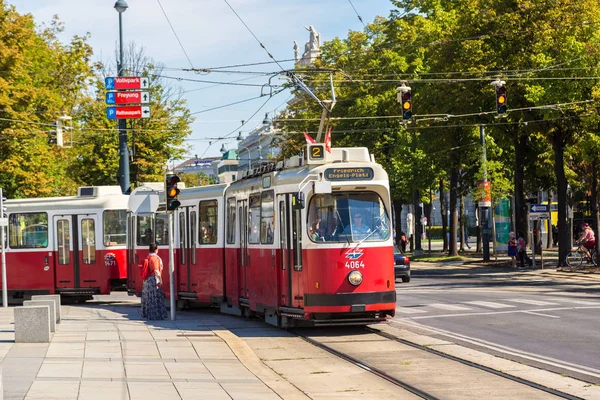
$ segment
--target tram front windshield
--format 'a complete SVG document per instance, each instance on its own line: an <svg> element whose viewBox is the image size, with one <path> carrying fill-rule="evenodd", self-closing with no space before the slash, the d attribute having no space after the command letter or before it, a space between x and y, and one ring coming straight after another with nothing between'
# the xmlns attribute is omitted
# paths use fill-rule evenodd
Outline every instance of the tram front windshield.
<svg viewBox="0 0 600 400"><path fill-rule="evenodd" d="M390 234L390 227L388 213L380 196L373 192L341 192L330 194L319 194L312 197L308 211L308 223L307 227L309 237L314 243L336 242L386 241Z"/></svg>

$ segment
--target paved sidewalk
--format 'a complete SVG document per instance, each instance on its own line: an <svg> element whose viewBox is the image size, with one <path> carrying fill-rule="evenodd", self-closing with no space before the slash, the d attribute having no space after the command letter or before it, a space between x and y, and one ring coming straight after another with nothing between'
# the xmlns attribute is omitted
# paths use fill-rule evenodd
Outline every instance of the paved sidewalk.
<svg viewBox="0 0 600 400"><path fill-rule="evenodd" d="M240 346L235 337L224 340L219 335L223 328L213 317L220 317L211 313L179 312L176 321L142 321L139 316L139 306L129 303L96 304L90 302L84 306L62 306L63 317L50 344L14 344L13 308L0 309L0 355L2 359L4 399L45 399L77 399L81 400L102 399L141 399L145 400L168 399L272 399L300 397L298 391L286 382L273 379L269 386L251 372L233 352L230 346ZM270 387L287 394L281 398Z"/></svg>

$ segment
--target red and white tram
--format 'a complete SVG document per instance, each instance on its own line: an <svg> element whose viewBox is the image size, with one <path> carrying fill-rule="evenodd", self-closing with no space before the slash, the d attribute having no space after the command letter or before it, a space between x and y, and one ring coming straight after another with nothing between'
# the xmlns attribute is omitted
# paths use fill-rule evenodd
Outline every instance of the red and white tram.
<svg viewBox="0 0 600 400"><path fill-rule="evenodd" d="M308 145L306 158L295 157L275 165L271 164L255 168L233 184L182 189L179 198L181 205L175 212L175 270L178 305L188 302L219 305L223 312L240 315L260 314L268 322L278 326L362 324L383 321L394 314L396 297L393 264L393 246L390 225L391 210L388 177L384 169L372 159L366 148L334 148L330 154L321 145ZM141 233L147 224L156 233L158 221L166 227L166 213L148 216L132 216L131 227ZM129 281L130 293L140 294L139 257L130 267ZM147 253L147 246L141 247L135 244L133 252L143 251L143 258ZM166 251L169 242L157 240ZM163 262L168 260L167 253L163 251ZM169 287L165 281L164 289L168 292Z"/></svg>
<svg viewBox="0 0 600 400"><path fill-rule="evenodd" d="M90 298L94 294L109 294L111 289L126 284L126 252L128 196L122 194L119 186L79 187L77 196L66 197L6 200L8 216L8 237L6 250L8 302L19 302L33 294L57 294L75 296L83 299Z"/></svg>

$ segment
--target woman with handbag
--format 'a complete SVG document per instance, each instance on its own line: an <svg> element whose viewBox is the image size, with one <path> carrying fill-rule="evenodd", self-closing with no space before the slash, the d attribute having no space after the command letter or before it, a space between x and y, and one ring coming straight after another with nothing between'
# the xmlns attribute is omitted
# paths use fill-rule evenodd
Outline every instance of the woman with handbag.
<svg viewBox="0 0 600 400"><path fill-rule="evenodd" d="M517 242L514 231L509 233L508 250L508 256L511 257L511 267L516 268L517 245Z"/></svg>
<svg viewBox="0 0 600 400"><path fill-rule="evenodd" d="M162 289L162 276L163 264L162 259L157 255L158 249L156 242L149 245L149 256L144 260L144 264L142 270L142 279L144 280L141 303L141 317L150 320L162 320L168 317L164 299L165 299Z"/></svg>

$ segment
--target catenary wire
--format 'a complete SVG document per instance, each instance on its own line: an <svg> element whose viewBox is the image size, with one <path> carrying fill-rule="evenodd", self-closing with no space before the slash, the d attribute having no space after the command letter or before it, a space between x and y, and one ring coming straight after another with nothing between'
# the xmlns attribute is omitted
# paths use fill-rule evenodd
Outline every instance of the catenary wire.
<svg viewBox="0 0 600 400"><path fill-rule="evenodd" d="M366 26L362 18L359 14L352 2L352 0L348 0L348 1L353 9L359 20L362 23L363 27L367 27Z"/></svg>
<svg viewBox="0 0 600 400"><path fill-rule="evenodd" d="M160 0L157 0L158 4L164 15L173 33L181 48L191 67L194 68L193 64L184 47L176 32L161 3Z"/></svg>

